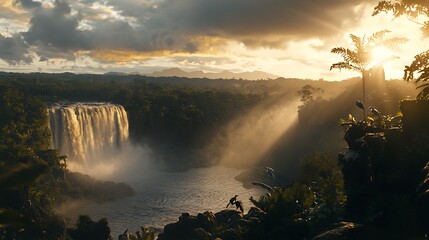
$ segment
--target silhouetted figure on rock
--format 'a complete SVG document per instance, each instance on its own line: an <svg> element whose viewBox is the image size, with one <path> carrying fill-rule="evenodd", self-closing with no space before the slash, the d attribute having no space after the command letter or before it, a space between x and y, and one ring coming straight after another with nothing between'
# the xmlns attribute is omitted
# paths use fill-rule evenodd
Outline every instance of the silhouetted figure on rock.
<svg viewBox="0 0 429 240"><path fill-rule="evenodd" d="M235 195L234 197L229 200L229 202L226 207L227 209L229 206L230 205L234 205L237 200L237 196L239 195Z"/></svg>
<svg viewBox="0 0 429 240"><path fill-rule="evenodd" d="M245 213L244 212L243 206L241 201L235 201L235 203L236 209L240 209L241 213Z"/></svg>

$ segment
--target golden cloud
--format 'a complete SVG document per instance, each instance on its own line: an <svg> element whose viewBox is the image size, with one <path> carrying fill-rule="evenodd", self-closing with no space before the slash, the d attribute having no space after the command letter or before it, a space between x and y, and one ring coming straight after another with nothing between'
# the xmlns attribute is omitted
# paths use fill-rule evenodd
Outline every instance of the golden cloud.
<svg viewBox="0 0 429 240"><path fill-rule="evenodd" d="M96 51L91 51L88 55L93 58L105 62L113 62L118 64L131 62L136 61L142 61L156 57L173 56L179 54L168 51L163 51L145 52L141 52L129 50L94 50Z"/></svg>
<svg viewBox="0 0 429 240"><path fill-rule="evenodd" d="M29 20L31 16L28 12L18 7L17 6L15 2L14 4L14 0L2 0L0 3L0 19L5 18L3 19L7 19L7 21L12 21L19 24L28 24Z"/></svg>
<svg viewBox="0 0 429 240"><path fill-rule="evenodd" d="M105 62L113 62L118 64L131 62L136 61L144 61L152 58L161 57L171 57L196 56L211 56L225 54L222 50L227 43L226 39L208 37L206 36L199 37L193 37L188 41L194 43L198 46L198 51L191 53L186 51L174 50L166 50L143 52L145 51L137 51L125 49L102 49L98 50L90 51L87 55L97 60Z"/></svg>

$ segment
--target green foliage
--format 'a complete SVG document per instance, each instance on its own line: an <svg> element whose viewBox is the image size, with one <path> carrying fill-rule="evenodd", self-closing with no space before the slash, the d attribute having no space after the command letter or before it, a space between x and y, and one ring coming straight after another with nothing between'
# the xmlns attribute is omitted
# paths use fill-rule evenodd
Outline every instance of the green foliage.
<svg viewBox="0 0 429 240"><path fill-rule="evenodd" d="M300 169L301 176L299 180L286 188L274 187L267 188L264 183L254 184L271 190L270 192L256 200L251 198L252 203L267 214L264 223L268 225L274 225L270 229L276 228L276 226L290 230L290 236L297 236L298 239L311 237L329 225L340 219L342 212L342 207L346 199L343 190L343 177L340 169L336 161L332 159L326 154L316 152L304 158L301 162Z"/></svg>
<svg viewBox="0 0 429 240"><path fill-rule="evenodd" d="M64 237L64 221L60 219L53 213L51 208L52 200L57 193L60 182L64 180L65 167L57 157L55 152L46 149L50 140L47 124L46 106L38 99L13 88L0 86L0 205L0 234L7 239L56 239Z"/></svg>
<svg viewBox="0 0 429 240"><path fill-rule="evenodd" d="M302 213L304 209L310 207L314 202L314 195L308 186L300 183L296 183L290 187L283 189L279 187L274 187L272 192L260 197L259 201L256 204L256 206L266 212L268 216L275 218L290 218L297 217L299 213Z"/></svg>
<svg viewBox="0 0 429 240"><path fill-rule="evenodd" d="M63 237L65 228L64 221L58 218L51 210L49 205L47 205L45 200L51 192L47 191L40 192L40 196L33 193L38 189L36 182L42 180L47 174L49 167L45 162L37 160L31 163L23 164L18 164L15 166L2 164L0 168L0 224L0 235L8 239L57 239Z"/></svg>
<svg viewBox="0 0 429 240"><path fill-rule="evenodd" d="M0 112L2 113L0 116L0 155L5 159L16 161L25 159L25 156L31 155L35 151L46 149L49 143L49 132L47 126L47 121L46 106L39 100L33 97L28 96L17 90L10 88L0 87Z"/></svg>
<svg viewBox="0 0 429 240"><path fill-rule="evenodd" d="M123 235L122 233L119 237L119 240L155 240L155 229L151 228L148 228L144 226L141 226L141 231L137 231L135 234L131 233L127 233L128 229Z"/></svg>
<svg viewBox="0 0 429 240"><path fill-rule="evenodd" d="M317 201L324 203L329 207L334 208L342 205L345 201L345 196L343 192L343 188L344 182L341 170L337 160L330 157L325 153L316 152L304 158L304 159L301 163L301 181L308 184L312 184L313 191L314 191L317 197Z"/></svg>
<svg viewBox="0 0 429 240"><path fill-rule="evenodd" d="M422 183L422 175L426 174L424 166L428 163L429 152L427 146L428 133L427 129L412 125L421 122L420 118L426 118L426 113L414 111L424 102L407 102L406 106L401 106L407 112L393 116L386 116L375 111L363 121L356 121L350 114L347 120L342 120L342 124L346 127L345 140L349 147L347 152L341 155L339 159L344 177L344 187L347 198L345 209L345 216L351 220L366 224L366 237L376 239L381 237L394 238L408 238L419 239L426 234L429 225L427 219L428 208L426 206L428 199L420 195L419 189L425 189Z"/></svg>
<svg viewBox="0 0 429 240"><path fill-rule="evenodd" d="M398 112L395 116L387 115L370 113L370 115L366 116L365 121L356 121L355 117L353 117L350 113L346 119L340 119L339 123L342 128L343 126L345 131L346 131L354 126L360 125L362 126L372 133L377 132L386 131L384 130L400 129L402 126L402 113Z"/></svg>
<svg viewBox="0 0 429 240"><path fill-rule="evenodd" d="M248 111L254 106L262 100L262 96L250 94L233 93L221 91L201 90L195 90L189 89L185 90L175 89L175 90L151 88L144 88L133 91L130 102L120 102L126 109L130 117L130 128L135 130L131 133L138 136L132 137L140 137L144 136L153 139L161 139L183 145L196 145L199 147L205 143L208 135L214 134L215 129L217 129L228 120L241 113Z"/></svg>
<svg viewBox="0 0 429 240"><path fill-rule="evenodd" d="M41 162L36 162L29 164L18 164L14 166L5 166L4 164L0 165L0 189L5 190L15 190L20 189L23 185L27 185L32 184L44 173L45 173L48 167L47 163Z"/></svg>
<svg viewBox="0 0 429 240"><path fill-rule="evenodd" d="M46 164L40 163L35 163L31 165L27 164L20 164L16 166L6 166L3 164L0 165L0 195L4 196L11 193L11 191L20 191L23 185L33 184L46 170L47 167ZM33 225L31 219L19 212L19 209L14 209L6 204L5 205L6 201L2 200L4 201L0 201L0 235L2 230L8 228L13 227L26 228Z"/></svg>

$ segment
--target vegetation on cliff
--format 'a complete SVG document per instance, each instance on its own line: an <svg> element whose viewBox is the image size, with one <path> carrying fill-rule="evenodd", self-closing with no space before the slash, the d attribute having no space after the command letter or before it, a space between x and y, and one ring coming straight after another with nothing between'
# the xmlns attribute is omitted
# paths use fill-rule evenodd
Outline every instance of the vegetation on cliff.
<svg viewBox="0 0 429 240"><path fill-rule="evenodd" d="M53 211L54 206L69 199L75 199L84 198L99 201L103 201L115 198L133 195L133 191L128 185L97 181L89 177L76 173L72 173L67 170L66 157L58 155L56 151L48 149L50 138L47 123L46 105L39 99L28 95L14 88L1 86L0 92L0 154L0 239L64 239L66 235L66 223L63 218Z"/></svg>

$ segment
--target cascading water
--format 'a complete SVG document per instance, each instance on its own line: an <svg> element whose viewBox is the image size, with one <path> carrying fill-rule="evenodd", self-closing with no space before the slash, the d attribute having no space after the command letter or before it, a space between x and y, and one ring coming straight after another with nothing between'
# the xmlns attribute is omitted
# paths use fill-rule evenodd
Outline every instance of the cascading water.
<svg viewBox="0 0 429 240"><path fill-rule="evenodd" d="M128 140L128 120L126 110L120 105L105 103L76 103L72 104L59 104L53 105L48 108L49 122L52 138L52 148L59 150L60 154L66 155L69 160L85 164L92 159L98 158L101 153L107 153L115 149Z"/></svg>

